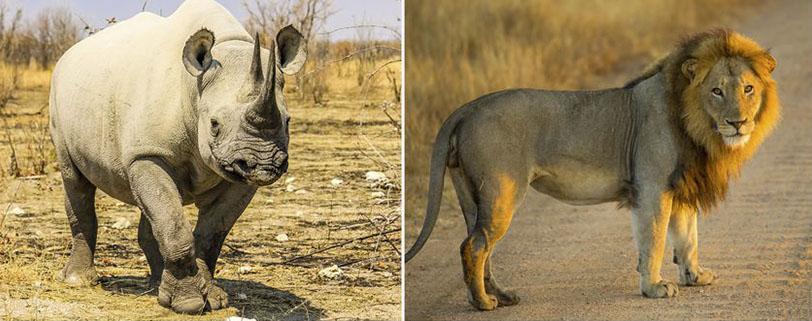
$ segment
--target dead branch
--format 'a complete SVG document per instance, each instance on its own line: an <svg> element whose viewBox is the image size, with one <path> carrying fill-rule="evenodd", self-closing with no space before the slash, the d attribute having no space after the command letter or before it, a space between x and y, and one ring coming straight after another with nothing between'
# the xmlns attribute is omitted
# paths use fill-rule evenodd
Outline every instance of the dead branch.
<svg viewBox="0 0 812 321"><path fill-rule="evenodd" d="M315 251L308 254L297 256L279 263L281 264L286 264L321 253L350 244L355 242L364 240L378 236L389 234L397 232L400 232L400 229L392 229L385 231L371 234L349 240L321 249Z"/></svg>

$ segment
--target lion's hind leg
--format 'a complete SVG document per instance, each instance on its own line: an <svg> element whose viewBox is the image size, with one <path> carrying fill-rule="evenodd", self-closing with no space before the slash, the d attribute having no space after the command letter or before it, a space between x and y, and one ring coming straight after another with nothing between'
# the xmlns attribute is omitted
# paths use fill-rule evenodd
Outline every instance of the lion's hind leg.
<svg viewBox="0 0 812 321"><path fill-rule="evenodd" d="M711 284L716 278L715 274L711 271L703 268L699 265L698 254L697 212L693 210L683 209L675 207L669 223L669 237L674 248L674 263L679 265L679 270L680 284L690 286L701 286Z"/></svg>
<svg viewBox="0 0 812 321"><path fill-rule="evenodd" d="M465 214L469 224L469 235L461 246L461 252L465 281L469 289L469 298L472 305L476 308L482 310L492 310L498 305L508 305L517 303L519 298L509 291L503 291L496 283L490 272L489 259L496 244L507 232L518 201L525 193L527 184L507 174L502 174L484 180L482 188L478 190L475 215L476 220L474 224L470 224L470 213ZM466 193L464 188L460 197L463 210L472 210L471 203L474 199L473 193ZM459 175L455 180L455 187L460 182L465 183ZM457 187L459 193L461 188Z"/></svg>

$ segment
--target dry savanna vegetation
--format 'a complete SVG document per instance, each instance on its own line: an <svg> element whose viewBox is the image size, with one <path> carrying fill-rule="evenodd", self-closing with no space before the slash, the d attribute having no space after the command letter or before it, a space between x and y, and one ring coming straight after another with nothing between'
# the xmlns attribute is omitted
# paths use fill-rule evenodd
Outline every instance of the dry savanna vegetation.
<svg viewBox="0 0 812 321"><path fill-rule="evenodd" d="M75 42L100 30L105 26L89 26L70 8L50 8L40 13L22 12L0 0L0 218L0 319L36 319L219 320L236 315L263 320L339 319L344 318L392 319L400 316L400 72L400 40L365 39L330 41L322 23L336 9L324 1L243 2L253 15L245 22L248 30L275 33L277 24L292 23L309 36L310 59L303 72L289 80L286 94L292 118L289 174L274 185L260 190L227 239L214 277L229 294L231 307L201 316L181 316L157 305L156 292L147 287L149 269L136 239L140 211L98 192L96 204L100 230L95 263L102 278L98 287L70 288L54 279L70 254L70 234L63 206L63 192L48 131L48 93L51 68L63 51ZM285 20L257 24L254 17L274 17L282 11ZM194 222L196 209L186 207L187 218Z"/></svg>
<svg viewBox="0 0 812 321"><path fill-rule="evenodd" d="M592 0L568 1L445 1L411 0L406 3L406 102L405 116L406 194L406 236L416 236L423 219L428 181L428 166L434 137L443 121L451 112L463 104L489 92L510 88L522 87L556 89L596 89L622 85L659 57L667 53L682 36L713 27L721 26L755 6L757 1L699 0L687 1L665 0L654 1L634 0L621 3ZM458 204L448 182L445 195L448 204Z"/></svg>

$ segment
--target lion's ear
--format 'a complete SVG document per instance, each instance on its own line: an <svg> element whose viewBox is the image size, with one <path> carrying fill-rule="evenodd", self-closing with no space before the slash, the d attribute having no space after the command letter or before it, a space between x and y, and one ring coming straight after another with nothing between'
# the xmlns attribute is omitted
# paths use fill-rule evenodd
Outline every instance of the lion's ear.
<svg viewBox="0 0 812 321"><path fill-rule="evenodd" d="M770 73L771 73L775 70L777 63L773 56L768 52L770 51L765 51L761 56L761 60L763 64L767 67Z"/></svg>
<svg viewBox="0 0 812 321"><path fill-rule="evenodd" d="M687 78L692 81L696 74L697 59L693 58L689 58L682 63L681 68L682 72L686 78Z"/></svg>

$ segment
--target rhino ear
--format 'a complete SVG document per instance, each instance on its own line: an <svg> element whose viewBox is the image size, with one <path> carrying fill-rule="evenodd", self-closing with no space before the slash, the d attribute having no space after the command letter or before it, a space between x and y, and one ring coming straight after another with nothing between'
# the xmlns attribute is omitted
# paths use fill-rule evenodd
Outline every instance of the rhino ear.
<svg viewBox="0 0 812 321"><path fill-rule="evenodd" d="M211 49L214 44L215 40L214 34L207 29L201 29L194 34L187 40L183 49L183 62L186 69L191 75L196 77L201 75L208 70L212 63Z"/></svg>
<svg viewBox="0 0 812 321"><path fill-rule="evenodd" d="M290 24L280 30L276 36L276 42L278 47L279 57L279 66L283 73L290 75L297 73L305 63L307 54L306 53L304 38L300 32Z"/></svg>

